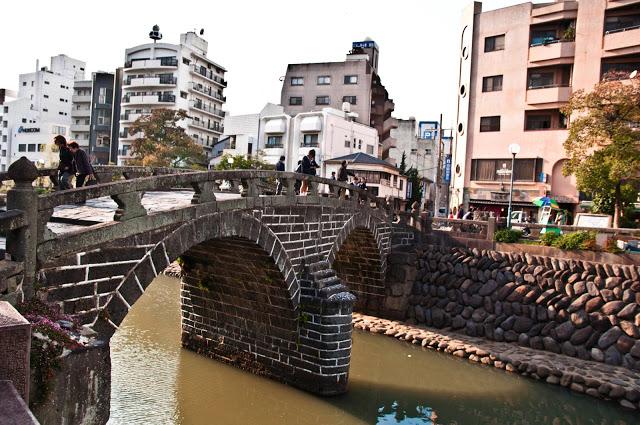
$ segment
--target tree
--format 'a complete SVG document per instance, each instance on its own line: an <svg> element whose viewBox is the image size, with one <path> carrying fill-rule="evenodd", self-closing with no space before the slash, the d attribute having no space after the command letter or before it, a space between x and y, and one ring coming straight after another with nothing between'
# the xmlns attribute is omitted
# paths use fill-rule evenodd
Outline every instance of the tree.
<svg viewBox="0 0 640 425"><path fill-rule="evenodd" d="M200 168L206 165L206 156L202 146L192 139L177 122L189 118L185 111L181 110L176 111L162 108L153 110L150 115L144 115L137 119L128 130L130 135L139 135L132 143L132 150L135 158L134 165L174 167L185 167Z"/></svg>
<svg viewBox="0 0 640 425"><path fill-rule="evenodd" d="M407 177L408 184L411 183L411 191L410 198L407 203L408 207L417 201L420 205L422 198L422 179L419 174L416 168L411 167L404 173Z"/></svg>
<svg viewBox="0 0 640 425"><path fill-rule="evenodd" d="M596 199L610 197L613 201L613 225L618 228L626 197L633 190L636 194L640 177L640 81L636 79L621 81L621 73L610 73L589 92L579 90L573 94L568 104L562 111L566 116L572 116L568 139L564 142L564 148L569 158L563 168L564 175L575 174L579 190L590 194Z"/></svg>
<svg viewBox="0 0 640 425"><path fill-rule="evenodd" d="M406 170L406 153L403 151L399 168L401 174L405 174Z"/></svg>
<svg viewBox="0 0 640 425"><path fill-rule="evenodd" d="M273 169L273 166L263 161L257 157L251 156L237 155L233 156L225 153L221 158L219 163L215 167L216 170L225 170L248 169L257 169L261 170L268 169ZM232 159L232 161L228 160Z"/></svg>

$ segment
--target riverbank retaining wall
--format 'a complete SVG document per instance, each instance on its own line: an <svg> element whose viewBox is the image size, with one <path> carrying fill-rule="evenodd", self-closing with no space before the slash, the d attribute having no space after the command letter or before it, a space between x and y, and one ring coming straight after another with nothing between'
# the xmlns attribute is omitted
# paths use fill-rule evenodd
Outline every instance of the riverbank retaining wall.
<svg viewBox="0 0 640 425"><path fill-rule="evenodd" d="M425 245L418 248L414 266L404 265L417 271L408 301L407 316L415 322L438 328L447 328L473 336L485 337L490 340L512 342L528 347L640 370L640 267L633 265L618 265L542 256L519 252L504 252L457 247Z"/></svg>

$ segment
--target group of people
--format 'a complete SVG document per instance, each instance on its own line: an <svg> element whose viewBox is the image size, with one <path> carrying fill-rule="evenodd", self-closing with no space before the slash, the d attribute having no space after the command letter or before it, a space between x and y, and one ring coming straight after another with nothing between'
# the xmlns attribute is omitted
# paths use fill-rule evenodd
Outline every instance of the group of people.
<svg viewBox="0 0 640 425"><path fill-rule="evenodd" d="M312 148L302 159L298 161L296 171L294 172L313 176L317 175L317 169L321 167L316 161L316 152ZM342 161L341 166L336 176L335 170L331 174L331 179L346 183L348 182L350 176L354 177L351 184L366 190L366 179L356 177L354 173L348 170L346 161ZM307 195L309 188L307 179L295 182L294 189L299 195ZM281 156L275 167L276 171L280 171L284 172L286 170L285 161L285 156ZM283 183L280 178L276 180L276 195L282 195Z"/></svg>
<svg viewBox="0 0 640 425"><path fill-rule="evenodd" d="M59 135L54 138L54 143L57 147L59 151L59 162L57 175L51 177L52 182L58 190L65 190L72 189L71 177L75 176L75 187L77 188L85 186L95 181L95 174L87 153L81 149L77 142L74 141L67 143L65 136Z"/></svg>
<svg viewBox="0 0 640 425"><path fill-rule="evenodd" d="M457 209L455 205L451 211L450 210L449 217L447 218L454 219L473 220L474 216L474 207L469 207L469 210L465 212L462 204Z"/></svg>

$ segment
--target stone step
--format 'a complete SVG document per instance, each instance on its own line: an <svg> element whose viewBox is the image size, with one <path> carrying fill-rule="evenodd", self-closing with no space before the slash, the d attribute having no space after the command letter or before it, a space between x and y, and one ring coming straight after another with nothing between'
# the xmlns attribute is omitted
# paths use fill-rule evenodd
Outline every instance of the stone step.
<svg viewBox="0 0 640 425"><path fill-rule="evenodd" d="M321 289L323 288L341 283L341 280L336 276L332 276L332 277L321 279L317 279L316 282L318 288Z"/></svg>
<svg viewBox="0 0 640 425"><path fill-rule="evenodd" d="M334 276L336 275L335 271L331 268L326 268L328 269L324 269L314 272L310 274L316 279L322 279Z"/></svg>
<svg viewBox="0 0 640 425"><path fill-rule="evenodd" d="M325 260L321 260L323 261L320 261L309 263L309 271L312 273L320 271L325 269L329 269L331 268L329 262Z"/></svg>
<svg viewBox="0 0 640 425"><path fill-rule="evenodd" d="M319 289L318 294L323 298L328 298L332 296L333 295L343 292L348 292L348 288L344 285L340 283L337 284Z"/></svg>

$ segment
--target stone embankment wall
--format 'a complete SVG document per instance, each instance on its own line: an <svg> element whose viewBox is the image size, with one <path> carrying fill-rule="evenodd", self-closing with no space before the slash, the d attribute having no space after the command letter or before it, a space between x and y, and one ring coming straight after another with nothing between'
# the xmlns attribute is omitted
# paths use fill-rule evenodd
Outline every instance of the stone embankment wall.
<svg viewBox="0 0 640 425"><path fill-rule="evenodd" d="M524 253L507 253L485 250L443 247L428 245L419 250L416 262L417 275L409 299L408 316L417 322L438 328L449 328L455 331L492 340L518 343L523 346L640 370L640 267L615 265L531 255Z"/></svg>

